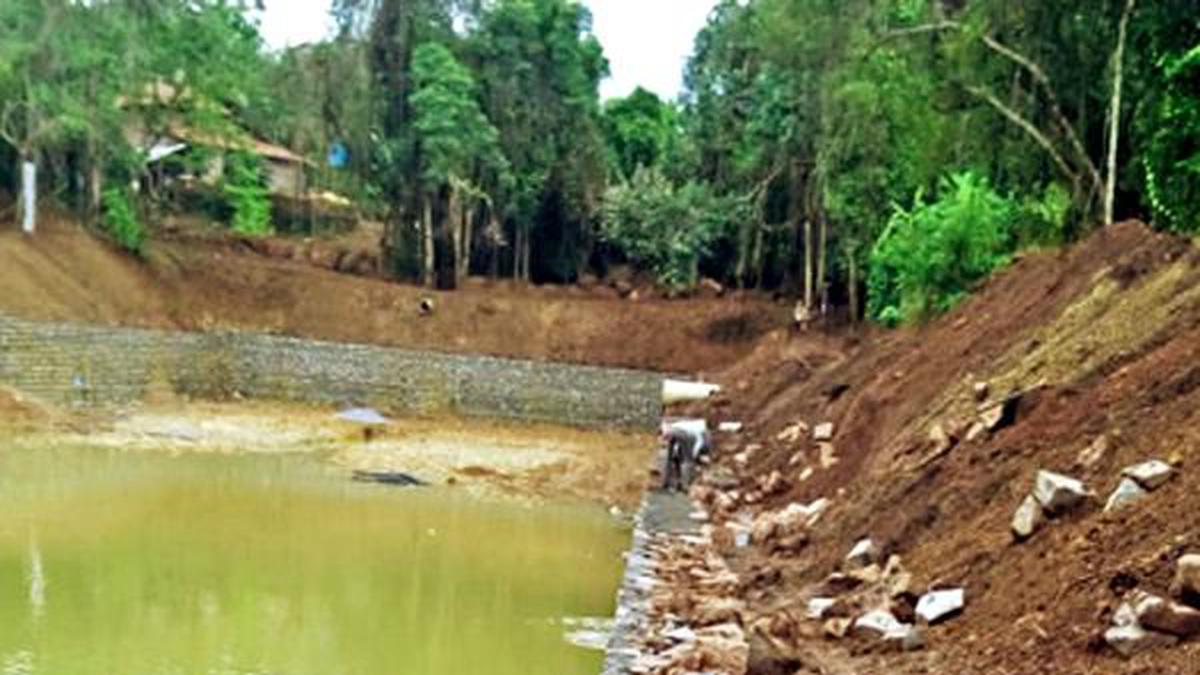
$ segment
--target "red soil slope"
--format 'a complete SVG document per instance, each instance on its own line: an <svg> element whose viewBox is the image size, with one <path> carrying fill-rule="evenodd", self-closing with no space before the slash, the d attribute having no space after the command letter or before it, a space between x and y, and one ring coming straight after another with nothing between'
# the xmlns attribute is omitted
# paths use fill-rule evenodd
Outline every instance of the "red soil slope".
<svg viewBox="0 0 1200 675"><path fill-rule="evenodd" d="M1008 673L1200 673L1200 644L1190 643L1124 660L1105 647L1101 636L1123 593L1134 587L1165 595L1179 555L1200 552L1200 287L1200 253L1191 242L1151 232L1141 223L1126 223L1107 229L1068 251L1027 255L956 311L927 327L861 337L858 343L774 335L757 352L716 378L728 386L722 399L696 410L717 419L745 421L747 431L724 439L714 474L735 474L740 495L761 490L765 478L777 470L784 480L758 504L738 503L735 509L755 513L828 496L834 504L799 552L769 554L757 546L728 553L744 578L740 593L752 609L741 619L747 627L781 615L801 616L810 588L834 571L858 538L870 536L914 574L914 589L963 584L969 597L964 616L929 631L929 649L909 655L871 653L862 643L823 640L819 623L785 639L791 650L753 641L753 673ZM1129 510L1110 515L1095 507L1052 522L1026 543L1014 544L1008 526L1040 468L1075 475L1104 499L1119 482L1121 468L1154 457L1180 466L1177 478ZM1023 392L1014 425L940 453L929 438L932 426L962 431L976 418L975 382L988 382L993 401L1013 392ZM836 466L820 469L816 443L779 438L795 422L815 423L834 421ZM1078 456L1102 436L1110 449L1097 463L1085 467ZM735 516L714 508L716 522ZM800 476L809 465L817 468L806 482ZM744 467L733 456L748 449Z"/></svg>
<svg viewBox="0 0 1200 675"><path fill-rule="evenodd" d="M612 289L540 288L474 281L458 292L432 294L417 287L331 271L323 264L337 242L303 246L313 256L274 257L271 251L297 249L294 242L275 241L255 245L222 237L178 236L152 241L146 261L139 261L114 250L70 223L48 217L35 237L26 238L10 226L0 227L0 311L31 318L109 323L184 330L247 329L339 341L694 373L712 372L743 357L761 335L787 321L788 308L758 296L666 300L645 294L637 301L621 299ZM433 295L438 308L432 317L420 317L417 306L426 295Z"/></svg>

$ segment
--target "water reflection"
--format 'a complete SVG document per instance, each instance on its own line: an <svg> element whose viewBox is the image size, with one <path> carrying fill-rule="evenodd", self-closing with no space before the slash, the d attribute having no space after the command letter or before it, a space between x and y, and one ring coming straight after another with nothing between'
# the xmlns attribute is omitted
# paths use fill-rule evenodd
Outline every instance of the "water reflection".
<svg viewBox="0 0 1200 675"><path fill-rule="evenodd" d="M414 492L354 483L315 460L300 456L265 457L167 456L75 449L0 452L0 666L4 675L195 675L483 674L562 675L598 672L601 656L566 644L558 616L610 616L626 535L599 509L533 509L473 501L438 492Z"/></svg>

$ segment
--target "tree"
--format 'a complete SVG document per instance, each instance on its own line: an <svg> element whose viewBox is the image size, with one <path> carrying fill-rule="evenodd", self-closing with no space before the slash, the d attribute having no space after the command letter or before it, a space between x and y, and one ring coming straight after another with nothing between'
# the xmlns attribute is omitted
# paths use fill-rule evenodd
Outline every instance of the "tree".
<svg viewBox="0 0 1200 675"><path fill-rule="evenodd" d="M670 154L678 142L679 131L676 113L672 106L664 102L655 94L639 86L629 96L610 100L604 104L603 126L614 175L621 179L631 179L637 169L655 167Z"/></svg>
<svg viewBox="0 0 1200 675"><path fill-rule="evenodd" d="M468 275L475 206L489 204L492 200L479 186L476 177L487 174L507 176L507 162L499 150L498 133L481 111L477 98L477 87L470 73L444 45L426 42L415 50L413 60L413 127L418 136L421 168L424 281L433 286L435 269L434 222L435 214L441 214L442 230L449 229L454 259L453 264L456 282L463 280Z"/></svg>

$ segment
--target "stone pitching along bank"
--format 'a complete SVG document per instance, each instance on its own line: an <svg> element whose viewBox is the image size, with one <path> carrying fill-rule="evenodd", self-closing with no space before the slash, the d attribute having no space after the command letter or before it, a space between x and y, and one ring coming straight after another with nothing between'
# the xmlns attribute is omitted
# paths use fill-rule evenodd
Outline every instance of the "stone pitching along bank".
<svg viewBox="0 0 1200 675"><path fill-rule="evenodd" d="M245 332L189 333L26 321L0 315L0 383L54 405L100 407L136 404L152 392L165 390L188 397L217 400L238 397L328 405L364 405L384 409L643 431L656 430L661 412L662 376L637 371L487 357L421 352L365 345L341 344Z"/></svg>

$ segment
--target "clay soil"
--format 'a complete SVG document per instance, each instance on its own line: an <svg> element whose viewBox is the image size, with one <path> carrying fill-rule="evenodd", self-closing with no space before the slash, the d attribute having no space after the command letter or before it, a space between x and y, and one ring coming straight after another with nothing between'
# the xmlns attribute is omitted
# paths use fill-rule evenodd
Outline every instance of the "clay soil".
<svg viewBox="0 0 1200 675"><path fill-rule="evenodd" d="M902 559L918 590L959 584L967 589L967 609L961 617L929 630L927 649L913 654L881 654L862 643L825 640L818 623L799 632L787 654L752 637L751 673L962 674L1200 674L1200 644L1193 642L1123 660L1106 647L1101 636L1123 595L1135 587L1166 595L1178 556L1200 550L1200 276L1200 253L1191 241L1154 233L1141 223L1117 225L1066 251L1027 254L954 312L923 328L834 337L777 333L764 339L755 353L716 377L727 389L716 402L682 412L747 423L743 433L723 437L710 477L732 474L735 482L714 489L743 494L762 490L764 478L777 471L782 478L759 504L737 504L742 516L829 497L833 505L800 551L770 554L755 545L728 553L750 610L741 618L746 626L781 615L800 616L814 585L836 570L856 540L868 536ZM1040 468L1073 475L1097 493L1101 504L1050 522L1027 543L1014 543L1009 522ZM1102 514L1103 499L1117 486L1122 467L1155 458L1176 463L1177 478L1141 503L1115 514ZM1020 392L1015 421L1008 427L941 451L929 435L935 424L960 435L977 416L974 384L988 382L992 401ZM808 434L796 441L780 433L799 421L811 425L835 422L834 465L823 469ZM1109 448L1090 466L1079 454L1100 439ZM713 510L717 524L738 514Z"/></svg>
<svg viewBox="0 0 1200 675"><path fill-rule="evenodd" d="M533 287L502 281L472 280L458 292L432 293L415 286L387 282L372 272L378 239L369 229L338 239L294 239L245 240L217 234L196 223L185 223L156 235L143 261L118 252L71 221L47 214L36 237L25 237L10 226L0 227L0 311L28 318L90 322L183 330L245 329L337 341L702 374L728 366L746 354L763 334L785 323L790 312L786 306L755 295L666 299L649 288L640 288L636 299L623 298L610 286L598 283L588 287ZM433 316L422 317L418 310L424 297L432 297L437 306Z"/></svg>

